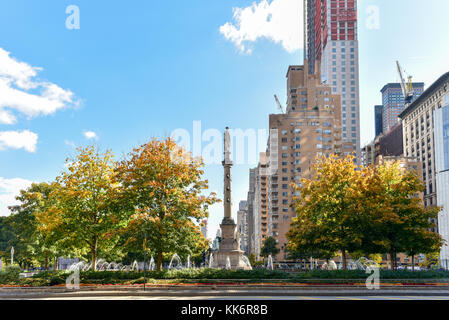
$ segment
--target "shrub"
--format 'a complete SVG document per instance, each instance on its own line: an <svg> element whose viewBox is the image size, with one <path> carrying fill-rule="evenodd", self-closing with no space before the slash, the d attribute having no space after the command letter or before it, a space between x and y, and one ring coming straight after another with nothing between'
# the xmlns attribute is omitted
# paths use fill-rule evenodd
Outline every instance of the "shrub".
<svg viewBox="0 0 449 320"><path fill-rule="evenodd" d="M16 266L6 266L3 271L0 272L0 284L11 284L18 281L19 280L19 276L21 272L21 268Z"/></svg>

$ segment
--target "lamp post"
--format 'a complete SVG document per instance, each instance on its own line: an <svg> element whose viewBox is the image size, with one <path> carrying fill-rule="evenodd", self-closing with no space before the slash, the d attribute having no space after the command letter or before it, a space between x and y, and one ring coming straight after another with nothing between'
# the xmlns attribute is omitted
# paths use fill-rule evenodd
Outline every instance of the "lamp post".
<svg viewBox="0 0 449 320"><path fill-rule="evenodd" d="M143 267L144 273L144 282L143 289L145 292L146 288L146 238L147 240L146 235L146 231L144 231L144 241L143 245L144 253L144 269Z"/></svg>
<svg viewBox="0 0 449 320"><path fill-rule="evenodd" d="M11 266L13 266L14 251L14 247L11 247Z"/></svg>

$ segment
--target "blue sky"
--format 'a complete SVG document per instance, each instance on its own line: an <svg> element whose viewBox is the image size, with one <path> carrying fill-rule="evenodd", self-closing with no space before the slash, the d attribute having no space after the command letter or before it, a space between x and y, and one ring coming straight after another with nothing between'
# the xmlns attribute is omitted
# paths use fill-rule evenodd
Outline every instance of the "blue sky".
<svg viewBox="0 0 449 320"><path fill-rule="evenodd" d="M246 0L210 1L203 0L181 1L154 1L17 0L0 2L0 50L0 80L8 76L9 89L17 89L40 97L40 109L26 109L31 100L19 101L15 107L8 106L8 100L0 96L0 214L6 214L5 206L10 204L15 192L30 181L51 181L63 170L65 158L74 153L73 145L80 146L96 143L103 148L112 149L118 158L153 137L165 137L178 127L192 132L193 121L201 121L202 128L223 130L227 126L244 129L267 129L269 113L278 112L272 94L278 94L282 102L286 101L285 74L289 64L302 64L301 20L299 0L256 1L252 10L246 9L254 3ZM428 85L449 69L448 18L449 4L448 0L359 0L360 81L362 142L366 142L374 136L373 106L381 102L379 91L385 83L398 81L394 60L399 59L406 71L414 76L414 81L423 81ZM233 166L234 216L240 200L245 199L248 186L248 169L255 164ZM205 175L210 183L210 189L222 194L222 169L220 165L207 165ZM80 29L66 29L66 7L74 4L80 8ZM221 204L211 210L209 237L213 236L222 216ZM379 9L379 29L367 28L370 5ZM27 65L13 65L24 72L12 74L11 68L4 68L13 60ZM27 72L31 72L24 79L35 86L31 88L17 82ZM233 8L241 8L240 22L233 14ZM49 99L56 106L47 110L44 102ZM1 110L16 119L8 122ZM273 23L262 23L268 14Z"/></svg>

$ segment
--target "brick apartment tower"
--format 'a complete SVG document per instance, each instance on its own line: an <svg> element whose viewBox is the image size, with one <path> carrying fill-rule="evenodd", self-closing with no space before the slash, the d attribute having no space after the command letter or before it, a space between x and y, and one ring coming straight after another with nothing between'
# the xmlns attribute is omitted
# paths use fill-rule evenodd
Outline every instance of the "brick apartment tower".
<svg viewBox="0 0 449 320"><path fill-rule="evenodd" d="M354 144L342 141L341 112L341 96L332 93L332 88L326 84L322 84L320 80L319 63L314 66L316 74L311 74L308 69L308 63L306 59L303 66L289 66L287 74L287 92L288 98L286 114L270 114L269 119L270 134L267 152L268 158L268 204L269 234L276 239L281 250L280 254L276 257L278 261L287 259L285 248L287 241L286 234L290 228L292 218L296 216L294 209L290 207L295 195L294 189L289 185L293 182L299 185L301 178L311 178L313 164L317 156L334 154L341 155L354 153ZM261 213L262 223L262 235L264 235L263 228L263 217ZM258 204L263 210L264 202Z"/></svg>
<svg viewBox="0 0 449 320"><path fill-rule="evenodd" d="M357 159L360 159L360 122L359 83L359 65L357 23L357 0L304 0L304 59L309 61L309 74L315 74L318 61L321 66L321 80L331 86L333 94L341 94L341 118L343 130L342 137L345 141L352 142L356 151Z"/></svg>

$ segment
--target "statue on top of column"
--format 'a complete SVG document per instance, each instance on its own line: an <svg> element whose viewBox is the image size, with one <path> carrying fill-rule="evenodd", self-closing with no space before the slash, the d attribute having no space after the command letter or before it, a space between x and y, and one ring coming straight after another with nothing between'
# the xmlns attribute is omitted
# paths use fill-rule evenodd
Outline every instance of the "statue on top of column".
<svg viewBox="0 0 449 320"><path fill-rule="evenodd" d="M229 127L226 127L226 130L224 136L224 163L227 164L232 164L231 156L231 139L229 131Z"/></svg>

